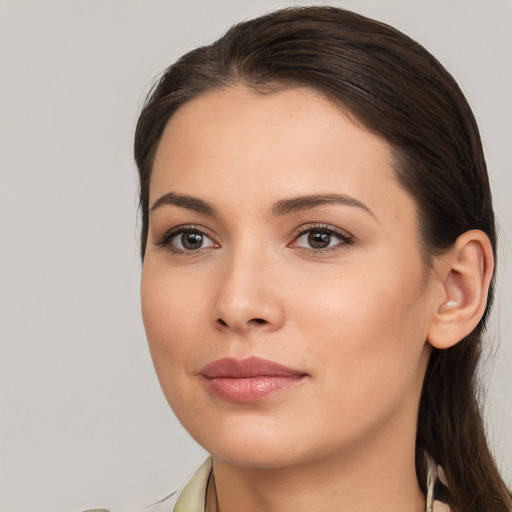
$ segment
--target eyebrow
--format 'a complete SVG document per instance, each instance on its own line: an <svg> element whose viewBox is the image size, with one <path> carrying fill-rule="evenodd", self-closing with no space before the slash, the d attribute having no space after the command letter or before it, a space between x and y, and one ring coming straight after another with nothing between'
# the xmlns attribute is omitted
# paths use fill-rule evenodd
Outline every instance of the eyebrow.
<svg viewBox="0 0 512 512"><path fill-rule="evenodd" d="M372 211L362 202L350 196L342 194L317 194L296 197L277 201L272 207L271 212L273 216L281 216L300 211L311 209L319 206L331 204L340 204L348 206L360 208L375 217ZM192 196L179 194L173 192L169 192L158 199L150 209L151 212L156 210L165 205L172 205L195 211L204 215L213 216L217 215L216 209L208 202Z"/></svg>
<svg viewBox="0 0 512 512"><path fill-rule="evenodd" d="M158 199L150 209L151 212L165 205L173 205L198 212L205 215L212 216L216 215L216 209L209 203L196 197L185 195L177 194L173 192L169 192Z"/></svg>
<svg viewBox="0 0 512 512"><path fill-rule="evenodd" d="M316 195L312 195L300 196L293 198L281 200L275 203L272 209L272 214L275 216L280 216L289 214L294 212L308 210L319 206L331 204L340 204L348 206L360 208L368 213L372 216L375 217L372 211L362 202L350 196L342 194L318 194Z"/></svg>

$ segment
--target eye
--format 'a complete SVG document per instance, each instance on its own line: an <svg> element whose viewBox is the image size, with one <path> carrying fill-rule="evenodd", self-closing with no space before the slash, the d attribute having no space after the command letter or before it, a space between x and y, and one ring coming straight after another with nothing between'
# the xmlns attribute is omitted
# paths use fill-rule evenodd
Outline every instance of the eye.
<svg viewBox="0 0 512 512"><path fill-rule="evenodd" d="M299 234L290 246L295 247L303 248L316 251L320 251L346 245L351 245L353 242L353 237L341 231L328 226L321 226L317 227L306 227L302 229Z"/></svg>
<svg viewBox="0 0 512 512"><path fill-rule="evenodd" d="M208 248L219 247L204 231L194 227L180 227L169 231L163 237L158 243L159 246L168 248L172 252L177 253L196 252Z"/></svg>
<svg viewBox="0 0 512 512"><path fill-rule="evenodd" d="M206 235L202 233L198 232L184 232L173 237L170 242L173 246L181 250L191 251L213 246L212 240Z"/></svg>

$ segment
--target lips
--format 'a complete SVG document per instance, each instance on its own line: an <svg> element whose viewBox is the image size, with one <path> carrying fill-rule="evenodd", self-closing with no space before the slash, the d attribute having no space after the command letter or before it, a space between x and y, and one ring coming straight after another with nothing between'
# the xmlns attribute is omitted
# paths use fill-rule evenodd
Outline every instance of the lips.
<svg viewBox="0 0 512 512"><path fill-rule="evenodd" d="M199 373L204 378L204 382L208 391L217 397L232 402L256 402L293 387L305 379L307 375L305 372L293 369L271 361L255 357L251 357L244 359L224 358L213 362L205 366Z"/></svg>

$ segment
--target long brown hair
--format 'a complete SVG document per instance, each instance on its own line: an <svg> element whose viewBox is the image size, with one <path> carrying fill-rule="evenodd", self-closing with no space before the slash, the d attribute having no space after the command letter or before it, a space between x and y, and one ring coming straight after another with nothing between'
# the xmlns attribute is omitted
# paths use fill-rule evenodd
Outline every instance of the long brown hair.
<svg viewBox="0 0 512 512"><path fill-rule="evenodd" d="M211 90L241 84L261 94L296 86L312 87L337 102L360 123L389 142L394 152L394 166L399 181L415 198L419 206L421 237L427 266L431 256L447 250L463 232L478 228L487 234L496 254L496 233L488 177L478 129L472 111L455 81L436 59L420 45L394 28L345 10L331 7L306 7L280 10L236 25L215 43L191 51L167 69L151 92L139 118L135 139L135 159L140 173L140 203L142 215L141 254L143 258L147 241L149 186L154 156L167 121L181 105ZM498 471L486 440L480 408L476 375L481 350L482 336L492 299L492 285L486 310L477 328L458 344L446 350L433 349L426 374L419 407L416 466L420 485L425 483L425 451L444 467L451 491L450 504L454 512L503 512L512 510L511 497Z"/></svg>

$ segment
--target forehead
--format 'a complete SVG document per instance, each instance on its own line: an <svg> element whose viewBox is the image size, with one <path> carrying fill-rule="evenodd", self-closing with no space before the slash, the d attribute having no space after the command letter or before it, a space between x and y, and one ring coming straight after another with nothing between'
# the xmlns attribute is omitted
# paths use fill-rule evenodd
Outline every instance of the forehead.
<svg viewBox="0 0 512 512"><path fill-rule="evenodd" d="M357 124L337 105L318 92L308 88L294 88L264 95L242 88L232 88L210 92L182 106L168 122L156 154L150 190L150 205L160 195L171 190L203 197L211 202L228 197L228 193L237 198L240 205L253 198L277 200L287 196L309 193L344 193L377 204L382 201L383 195L395 194L412 200L399 184L394 173L392 150L386 141ZM390 203L388 208L398 214L396 203Z"/></svg>

